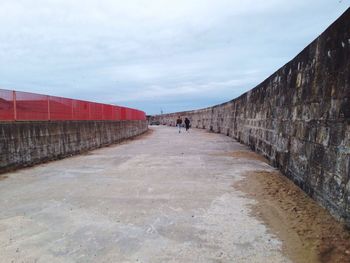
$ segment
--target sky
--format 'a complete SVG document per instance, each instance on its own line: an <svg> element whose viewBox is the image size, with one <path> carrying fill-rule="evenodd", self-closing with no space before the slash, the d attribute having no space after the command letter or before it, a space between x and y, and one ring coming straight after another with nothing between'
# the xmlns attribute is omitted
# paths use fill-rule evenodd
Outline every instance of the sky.
<svg viewBox="0 0 350 263"><path fill-rule="evenodd" d="M0 87L4 88L120 105L142 109L148 114L166 113L207 107L230 100L253 88L290 60L319 35L350 6L350 0L165 0L0 0Z"/></svg>

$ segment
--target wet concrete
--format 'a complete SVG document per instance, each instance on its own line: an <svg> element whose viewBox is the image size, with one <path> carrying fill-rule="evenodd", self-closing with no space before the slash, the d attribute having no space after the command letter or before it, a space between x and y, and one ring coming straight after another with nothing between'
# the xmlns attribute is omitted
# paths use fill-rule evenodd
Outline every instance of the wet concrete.
<svg viewBox="0 0 350 263"><path fill-rule="evenodd" d="M264 224L250 214L250 205L257 201L247 198L244 194L232 187L247 172L259 170L274 171L272 167L259 159L233 158L224 154L236 151L246 151L246 147L223 135L208 133L202 130L192 130L188 133L178 134L175 128L159 126L151 128L155 131L147 137L94 151L87 155L78 156L6 174L7 178L0 182L0 262L263 262L291 262L281 251L282 244L280 240L269 232Z"/></svg>

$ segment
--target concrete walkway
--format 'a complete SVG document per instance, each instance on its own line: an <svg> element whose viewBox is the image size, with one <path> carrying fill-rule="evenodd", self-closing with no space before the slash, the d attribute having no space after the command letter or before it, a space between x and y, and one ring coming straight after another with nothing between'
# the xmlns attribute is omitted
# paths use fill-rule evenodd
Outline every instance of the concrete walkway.
<svg viewBox="0 0 350 263"><path fill-rule="evenodd" d="M249 205L254 202L232 187L233 183L240 179L244 173L255 170L274 170L262 161L233 158L224 153L248 149L230 138L222 135L208 133L202 130L192 130L188 133L178 134L175 128L160 126L154 128L151 134L135 140L91 152L87 154L66 159L7 174L8 178L0 180L0 262L195 262L290 262L281 252L281 241L271 235L263 224L249 214Z"/></svg>

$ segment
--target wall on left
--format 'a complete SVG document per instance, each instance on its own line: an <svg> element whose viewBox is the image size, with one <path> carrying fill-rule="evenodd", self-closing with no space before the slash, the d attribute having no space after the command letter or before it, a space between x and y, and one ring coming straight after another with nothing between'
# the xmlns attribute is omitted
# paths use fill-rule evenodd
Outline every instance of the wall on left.
<svg viewBox="0 0 350 263"><path fill-rule="evenodd" d="M147 120L126 120L122 121L41 121L19 122L0 122L0 173L14 169L33 165L51 160L59 159L115 143L141 134L147 131L148 125Z"/></svg>

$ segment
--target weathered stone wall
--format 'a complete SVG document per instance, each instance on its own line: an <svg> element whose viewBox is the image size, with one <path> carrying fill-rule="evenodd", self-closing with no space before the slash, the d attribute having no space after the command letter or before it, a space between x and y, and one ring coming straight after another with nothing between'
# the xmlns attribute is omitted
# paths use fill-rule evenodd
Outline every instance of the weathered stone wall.
<svg viewBox="0 0 350 263"><path fill-rule="evenodd" d="M292 60L281 68L258 86L238 98L226 103L205 109L157 116L153 116L152 120L158 120L163 124L174 125L177 115L189 117L193 127L201 128L228 135L247 145L267 158L287 176L303 189L307 193L326 207L334 214L350 224L350 72L350 8L321 35Z"/></svg>
<svg viewBox="0 0 350 263"><path fill-rule="evenodd" d="M148 130L147 121L51 121L35 122L0 122L0 173L12 169L27 166L76 154L89 150L115 143L127 138L142 134Z"/></svg>

